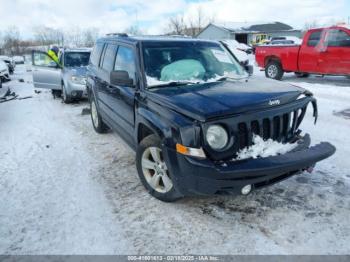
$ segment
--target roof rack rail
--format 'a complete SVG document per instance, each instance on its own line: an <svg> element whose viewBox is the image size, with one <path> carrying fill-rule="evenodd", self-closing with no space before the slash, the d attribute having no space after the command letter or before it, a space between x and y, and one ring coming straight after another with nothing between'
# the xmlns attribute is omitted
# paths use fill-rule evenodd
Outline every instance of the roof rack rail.
<svg viewBox="0 0 350 262"><path fill-rule="evenodd" d="M128 34L126 33L107 33L106 36L115 36L124 37L128 37Z"/></svg>

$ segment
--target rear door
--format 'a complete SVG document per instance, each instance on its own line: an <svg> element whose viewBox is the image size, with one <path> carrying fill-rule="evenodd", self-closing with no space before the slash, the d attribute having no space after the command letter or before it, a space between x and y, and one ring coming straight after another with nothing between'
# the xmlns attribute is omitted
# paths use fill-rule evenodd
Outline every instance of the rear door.
<svg viewBox="0 0 350 262"><path fill-rule="evenodd" d="M320 44L323 30L321 29L317 29L319 30L314 30L310 31L308 36L306 36L300 49L298 63L298 67L300 72L318 73L322 73L324 69L319 65L320 61L321 49L322 48Z"/></svg>
<svg viewBox="0 0 350 262"><path fill-rule="evenodd" d="M48 89L61 90L61 67L49 56L48 56L46 52L38 51L33 51L32 54L33 76L34 87L39 88L44 88Z"/></svg>
<svg viewBox="0 0 350 262"><path fill-rule="evenodd" d="M321 54L321 56L323 63L324 72L328 74L350 74L350 34L344 30L340 29L329 29L326 34L325 39L324 48Z"/></svg>
<svg viewBox="0 0 350 262"><path fill-rule="evenodd" d="M134 129L134 109L136 78L136 60L135 51L133 47L125 45L119 45L116 58L115 63L113 70L116 71L124 71L128 72L130 78L133 79L134 87L118 85L110 85L109 87L110 95L112 99L112 108L115 120L117 120L117 124L122 128L124 132L130 136L131 140Z"/></svg>
<svg viewBox="0 0 350 262"><path fill-rule="evenodd" d="M110 43L105 45L102 55L99 67L99 78L96 80L98 88L98 93L99 105L101 109L105 112L110 121L117 122L119 121L116 117L115 110L116 105L113 96L115 96L113 88L110 85L110 74L114 67L117 50L118 46Z"/></svg>

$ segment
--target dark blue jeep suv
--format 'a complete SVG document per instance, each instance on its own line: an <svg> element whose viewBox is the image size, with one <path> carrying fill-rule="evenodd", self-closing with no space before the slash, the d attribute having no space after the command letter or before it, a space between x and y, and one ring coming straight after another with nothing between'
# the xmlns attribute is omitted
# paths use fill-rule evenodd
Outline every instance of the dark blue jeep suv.
<svg viewBox="0 0 350 262"><path fill-rule="evenodd" d="M91 55L87 78L87 86L91 107L91 116L94 129L100 134L110 128L116 131L136 152L136 163L139 177L147 190L155 197L164 201L173 201L185 196L199 194L203 195L235 193L248 194L252 190L275 183L306 170L311 170L315 163L332 155L335 151L335 147L326 142L310 147L310 136L302 133L299 128L309 104L313 106L315 121L317 117L317 103L312 94L306 90L292 85L263 78L250 77L246 70L223 43L190 39L129 37L125 35L111 35L98 40Z"/></svg>

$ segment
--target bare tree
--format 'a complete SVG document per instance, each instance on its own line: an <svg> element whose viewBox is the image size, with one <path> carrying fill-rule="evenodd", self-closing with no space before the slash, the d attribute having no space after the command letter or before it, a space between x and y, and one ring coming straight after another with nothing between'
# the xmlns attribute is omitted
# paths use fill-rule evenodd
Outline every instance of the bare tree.
<svg viewBox="0 0 350 262"><path fill-rule="evenodd" d="M170 34L187 35L194 37L209 23L211 23L215 21L215 16L209 17L206 16L203 11L202 7L198 7L194 15L189 17L186 20L183 15L171 17L169 19L169 28Z"/></svg>
<svg viewBox="0 0 350 262"><path fill-rule="evenodd" d="M95 43L95 42L99 35L99 30L96 28L89 28L84 30L83 29L83 34L82 38L83 40L83 46L88 47L92 47Z"/></svg>
<svg viewBox="0 0 350 262"><path fill-rule="evenodd" d="M20 51L20 36L19 29L15 26L11 26L4 32L3 41L3 48L7 53L11 55L18 54Z"/></svg>
<svg viewBox="0 0 350 262"><path fill-rule="evenodd" d="M309 31L307 30L315 28L319 27L318 22L315 20L310 22L305 23L304 27L304 31Z"/></svg>
<svg viewBox="0 0 350 262"><path fill-rule="evenodd" d="M64 43L64 34L61 30L48 27L44 26L38 26L33 29L35 41L41 45L49 45L54 44L63 45Z"/></svg>
<svg viewBox="0 0 350 262"><path fill-rule="evenodd" d="M126 33L132 35L141 35L143 34L142 30L137 26L133 25L129 27L125 30L123 31Z"/></svg>
<svg viewBox="0 0 350 262"><path fill-rule="evenodd" d="M187 28L184 17L183 15L176 15L178 16L170 17L169 19L169 23L168 25L170 34L182 35L186 33Z"/></svg>

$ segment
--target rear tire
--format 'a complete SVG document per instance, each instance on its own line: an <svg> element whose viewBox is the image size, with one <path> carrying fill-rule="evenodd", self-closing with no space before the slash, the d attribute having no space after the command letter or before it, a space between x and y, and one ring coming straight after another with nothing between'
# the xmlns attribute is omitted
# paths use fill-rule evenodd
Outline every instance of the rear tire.
<svg viewBox="0 0 350 262"><path fill-rule="evenodd" d="M173 184L174 178L168 168L169 164L165 160L163 157L161 140L158 136L154 135L149 135L141 141L141 142L138 146L136 156L136 164L139 177L142 183L149 193L154 197L162 201L167 202L173 202L183 197L183 195L178 192L174 183Z"/></svg>
<svg viewBox="0 0 350 262"><path fill-rule="evenodd" d="M265 69L265 75L268 79L269 78L277 80L281 80L284 74L284 72L281 64L277 61L270 61L267 65Z"/></svg>
<svg viewBox="0 0 350 262"><path fill-rule="evenodd" d="M90 100L90 113L93 127L96 132L101 134L107 132L109 128L108 127L103 121L98 111L97 105L96 104L96 100L94 96L95 95L91 95Z"/></svg>

